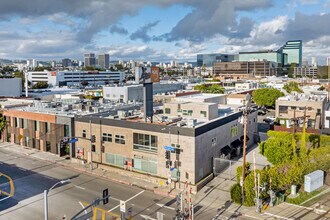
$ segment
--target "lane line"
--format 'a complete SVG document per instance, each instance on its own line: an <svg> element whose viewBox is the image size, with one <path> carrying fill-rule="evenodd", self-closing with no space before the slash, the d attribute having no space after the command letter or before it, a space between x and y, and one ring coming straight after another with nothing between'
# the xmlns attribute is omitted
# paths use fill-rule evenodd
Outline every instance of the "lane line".
<svg viewBox="0 0 330 220"><path fill-rule="evenodd" d="M164 204L156 203L156 205L162 208L166 208L171 210L175 210L175 208L168 206L167 206Z"/></svg>
<svg viewBox="0 0 330 220"><path fill-rule="evenodd" d="M307 207L295 204L288 203L284 202L288 205L289 205L303 209L312 210L314 210L320 212L328 212L326 211L321 209L309 207Z"/></svg>
<svg viewBox="0 0 330 220"><path fill-rule="evenodd" d="M79 201L79 203L82 207L84 209L85 208L83 204L81 204L83 203ZM83 211L86 213L84 214L87 214L87 210Z"/></svg>
<svg viewBox="0 0 330 220"><path fill-rule="evenodd" d="M84 190L86 189L80 186L76 185L75 186L75 187L80 189Z"/></svg>
<svg viewBox="0 0 330 220"><path fill-rule="evenodd" d="M131 200L135 198L144 192L146 191L144 190L140 192L130 198L125 201L125 203L126 203ZM119 207L121 205L118 205L114 207L111 209L107 211L110 212L111 212ZM121 201L120 199L119 201Z"/></svg>
<svg viewBox="0 0 330 220"><path fill-rule="evenodd" d="M273 214L266 212L262 213L264 214L272 217L288 220L295 220L292 218L288 218L281 216Z"/></svg>
<svg viewBox="0 0 330 220"><path fill-rule="evenodd" d="M6 197L2 199L0 199L0 202L10 198L10 196L9 196L7 197Z"/></svg>

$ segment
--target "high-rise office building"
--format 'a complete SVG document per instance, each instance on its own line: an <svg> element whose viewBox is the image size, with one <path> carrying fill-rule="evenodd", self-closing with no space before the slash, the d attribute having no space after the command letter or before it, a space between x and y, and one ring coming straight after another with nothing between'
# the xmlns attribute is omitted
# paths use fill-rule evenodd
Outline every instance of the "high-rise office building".
<svg viewBox="0 0 330 220"><path fill-rule="evenodd" d="M109 54L100 54L98 57L98 65L104 69L108 69L109 67L109 61L110 57Z"/></svg>
<svg viewBox="0 0 330 220"><path fill-rule="evenodd" d="M231 62L238 59L238 56L236 55L232 55L215 53L213 54L197 54L197 67L203 67L205 64L205 67L212 67L214 63L219 62Z"/></svg>
<svg viewBox="0 0 330 220"><path fill-rule="evenodd" d="M96 64L96 58L94 53L87 53L85 54L84 55L84 64L85 68L87 66L95 66Z"/></svg>
<svg viewBox="0 0 330 220"><path fill-rule="evenodd" d="M318 66L316 57L312 57L311 63L313 67L317 67Z"/></svg>
<svg viewBox="0 0 330 220"><path fill-rule="evenodd" d="M327 62L327 66L330 66L330 57L327 57L326 64Z"/></svg>
<svg viewBox="0 0 330 220"><path fill-rule="evenodd" d="M63 59L62 60L62 67L67 67L71 66L71 59L67 58Z"/></svg>
<svg viewBox="0 0 330 220"><path fill-rule="evenodd" d="M281 52L287 54L287 62L283 61L284 66L285 65L289 65L293 63L296 63L300 68L302 65L302 40L294 40L292 41L287 41L285 45L283 45L280 49Z"/></svg>

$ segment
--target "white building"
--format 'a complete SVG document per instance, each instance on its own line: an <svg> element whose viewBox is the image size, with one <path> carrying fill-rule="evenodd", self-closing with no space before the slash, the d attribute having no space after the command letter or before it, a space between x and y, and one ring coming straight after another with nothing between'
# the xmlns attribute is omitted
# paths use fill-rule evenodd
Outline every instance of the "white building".
<svg viewBox="0 0 330 220"><path fill-rule="evenodd" d="M75 85L80 86L82 81L87 81L91 85L103 85L109 82L111 83L118 82L122 82L125 78L125 73L117 71L56 71L36 71L32 72L28 72L28 80L33 84L39 82L46 82L52 86L64 86Z"/></svg>
<svg viewBox="0 0 330 220"><path fill-rule="evenodd" d="M143 101L143 86L144 85L140 84L139 85L119 86L104 86L103 89L103 98L109 100L127 103L131 101ZM183 84L179 83L154 83L153 86L153 94L164 93L172 92L177 91L183 88Z"/></svg>

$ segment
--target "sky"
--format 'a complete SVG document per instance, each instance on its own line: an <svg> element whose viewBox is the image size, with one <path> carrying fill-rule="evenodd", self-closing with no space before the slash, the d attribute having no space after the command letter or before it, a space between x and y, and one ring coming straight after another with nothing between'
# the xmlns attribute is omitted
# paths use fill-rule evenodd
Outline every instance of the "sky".
<svg viewBox="0 0 330 220"><path fill-rule="evenodd" d="M303 40L303 57L310 61L315 56L320 64L325 64L326 57L330 57L330 0L9 0L0 0L0 58L9 59L18 59L59 60L63 58L68 58L82 60L84 53L91 52L96 54L105 53L110 53L110 60L133 60L156 61L164 62L174 60L181 62L186 61L196 61L197 53L224 53L233 54L243 51L250 51L280 48L286 41L299 39Z"/></svg>

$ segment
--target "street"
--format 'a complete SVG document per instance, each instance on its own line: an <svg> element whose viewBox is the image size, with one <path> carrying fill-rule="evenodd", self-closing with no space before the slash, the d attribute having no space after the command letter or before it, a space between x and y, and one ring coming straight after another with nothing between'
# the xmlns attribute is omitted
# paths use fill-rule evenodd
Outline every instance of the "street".
<svg viewBox="0 0 330 220"><path fill-rule="evenodd" d="M165 214L164 219L172 219L175 213L173 209L175 205L171 198L166 198L138 188L111 182L108 180L77 172L58 165L35 159L28 156L16 154L0 148L0 171L11 176L14 181L15 189L15 193L14 197L1 202L0 207L0 219L10 219L14 220L21 219L43 219L44 215L43 202L43 191L51 187L60 180L71 178L71 183L60 185L52 190L48 195L49 211L49 219L60 219L64 216L71 217L83 208L84 204L90 204L94 199L102 197L102 193L103 189L108 188L111 196L108 204L104 206L100 205L99 207L116 214L120 215L119 204L121 200L126 201L126 208L132 208L132 216L136 219L142 219L141 215L149 216L156 219L157 210ZM169 204L173 208L161 207L156 204Z"/></svg>

